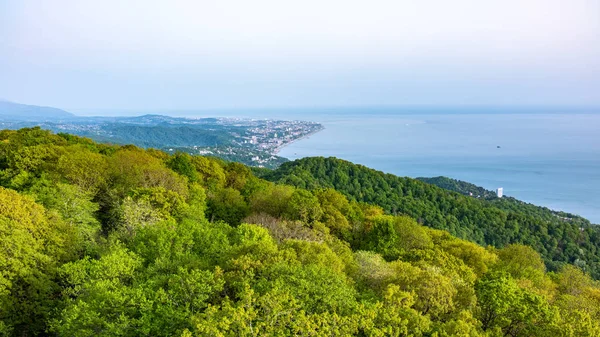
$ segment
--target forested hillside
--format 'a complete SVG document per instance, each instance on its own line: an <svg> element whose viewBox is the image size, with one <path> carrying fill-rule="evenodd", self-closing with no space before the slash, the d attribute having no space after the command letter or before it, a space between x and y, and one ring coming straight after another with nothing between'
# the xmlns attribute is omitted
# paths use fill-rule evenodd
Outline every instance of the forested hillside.
<svg viewBox="0 0 600 337"><path fill-rule="evenodd" d="M442 176L443 177L423 178L416 178L416 179L445 189L476 198L482 198L489 201L501 209L523 213L527 214L550 221L560 219L564 221L568 221L588 224L587 220L579 216L569 213L561 211L556 211L543 207L524 202L509 196L505 196L501 198L497 197L496 192L488 190L470 183Z"/></svg>
<svg viewBox="0 0 600 337"><path fill-rule="evenodd" d="M442 176L437 177L433 177L429 178L423 177L415 178L418 180L452 191L457 192L461 194L490 200L491 199L497 198L496 193L470 183L446 177Z"/></svg>
<svg viewBox="0 0 600 337"><path fill-rule="evenodd" d="M342 193L351 200L378 205L391 214L405 214L432 228L446 230L458 237L483 245L502 247L515 243L527 244L540 253L550 270L558 270L565 263L575 264L588 271L596 278L600 278L600 228L579 217L574 217L568 220L547 209L524 203L511 198L486 201L451 192L441 188L415 179L399 177L334 158L319 158L307 158L283 164L280 168L274 171L263 171L262 175L269 180L308 189L333 188Z"/></svg>
<svg viewBox="0 0 600 337"><path fill-rule="evenodd" d="M246 166L211 158L95 143L87 139L34 128L0 132L0 336L487 336L600 336L600 286L585 270L597 271L597 231L587 223L541 222L534 216L506 210L411 179L398 178L338 160L317 158L298 161L273 172L261 171L267 177L290 185L260 179ZM453 236L442 228L477 243L493 243L485 247ZM549 261L556 261L548 272L540 253ZM571 248L581 254L581 259L571 261ZM556 246L545 243L556 239Z"/></svg>

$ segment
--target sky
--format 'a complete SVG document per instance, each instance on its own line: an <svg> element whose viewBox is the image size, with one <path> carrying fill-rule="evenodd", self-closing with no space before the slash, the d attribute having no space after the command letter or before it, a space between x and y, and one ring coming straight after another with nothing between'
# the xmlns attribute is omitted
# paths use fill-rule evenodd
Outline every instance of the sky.
<svg viewBox="0 0 600 337"><path fill-rule="evenodd" d="M21 103L52 106L74 111L109 109L135 110L337 106L472 105L600 106L600 0L300 0L171 0L167 1L137 0L0 0L0 98Z"/></svg>

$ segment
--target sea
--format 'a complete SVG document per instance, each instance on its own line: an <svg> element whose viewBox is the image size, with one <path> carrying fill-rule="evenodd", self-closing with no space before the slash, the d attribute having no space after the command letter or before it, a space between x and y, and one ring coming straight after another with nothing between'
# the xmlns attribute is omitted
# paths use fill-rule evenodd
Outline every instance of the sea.
<svg viewBox="0 0 600 337"><path fill-rule="evenodd" d="M211 116L307 120L321 123L325 129L282 148L279 155L292 160L312 156L336 157L399 176L416 177L445 176L469 182L490 190L502 187L505 194L530 203L583 216L593 223L600 224L600 110L585 108L507 108L485 107L444 108L434 107L411 107L393 108L354 107L348 108L263 109L244 110L238 109L189 113L178 115L202 117Z"/></svg>

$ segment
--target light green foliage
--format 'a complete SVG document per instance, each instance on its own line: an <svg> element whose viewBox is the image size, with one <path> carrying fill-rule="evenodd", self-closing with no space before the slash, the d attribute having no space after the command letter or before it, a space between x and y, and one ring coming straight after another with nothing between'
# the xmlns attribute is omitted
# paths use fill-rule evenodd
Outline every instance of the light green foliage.
<svg viewBox="0 0 600 337"><path fill-rule="evenodd" d="M518 286L516 282L508 275L500 273L501 274L490 274L478 281L476 286L479 308L479 318L485 331L492 330L496 328L501 329L504 335L513 336L556 335L556 324L559 317L556 309L550 306L546 299Z"/></svg>
<svg viewBox="0 0 600 337"><path fill-rule="evenodd" d="M96 219L95 214L99 209L99 205L92 201L93 195L88 191L84 190L80 187L68 184L60 183L55 183L41 178L30 190L37 200L47 208L57 211L65 222L77 233L78 241L76 244L84 253L91 254L96 250L99 239L101 227L100 222Z"/></svg>
<svg viewBox="0 0 600 337"><path fill-rule="evenodd" d="M2 173L3 179L7 181L6 186L17 189L26 188L35 178L39 174L46 168L52 166L59 156L57 147L50 145L36 145L19 148L18 152L13 155L15 156L8 157L9 168Z"/></svg>
<svg viewBox="0 0 600 337"><path fill-rule="evenodd" d="M235 269L243 271L250 271L256 269L261 269L270 263L279 260L277 255L278 249L277 245L266 229L255 225L246 224L242 224L232 232L230 241L232 246L229 252L229 260L227 264L231 269Z"/></svg>
<svg viewBox="0 0 600 337"><path fill-rule="evenodd" d="M132 190L136 188L142 188L161 187L175 192L187 197L187 187L183 178L164 166L160 160L143 151L135 149L123 149L116 152L110 159L109 165L110 169L112 185L121 195L125 195Z"/></svg>
<svg viewBox="0 0 600 337"><path fill-rule="evenodd" d="M246 184L248 179L252 176L252 174L249 168L242 164L233 162L227 164L225 168L226 180L226 187L232 188L240 191L244 188Z"/></svg>
<svg viewBox="0 0 600 337"><path fill-rule="evenodd" d="M158 212L164 218L172 217L176 218L180 217L185 213L185 209L187 206L186 201L182 195L176 192L160 187L155 187L151 188L141 188L133 190L130 195L131 195L132 199L139 201L144 201L150 204L152 208Z"/></svg>
<svg viewBox="0 0 600 337"><path fill-rule="evenodd" d="M42 166L46 165L48 161L52 161L56 160L58 156L56 147L44 145L35 145L31 146L20 148L12 158L11 166L17 171L35 172L41 170Z"/></svg>
<svg viewBox="0 0 600 337"><path fill-rule="evenodd" d="M277 218L281 218L284 217L288 209L291 198L294 192L294 188L288 186L271 184L267 188L260 190L253 194L250 202L251 208L254 213L265 213Z"/></svg>
<svg viewBox="0 0 600 337"><path fill-rule="evenodd" d="M514 278L526 278L533 279L543 277L545 270L545 266L539 254L529 246L514 244L503 248L498 253L499 260L496 268L506 271Z"/></svg>
<svg viewBox="0 0 600 337"><path fill-rule="evenodd" d="M156 224L161 221L168 219L168 215L160 212L160 211L154 208L149 200L145 198L135 199L131 197L125 197L119 210L120 218L119 224L114 229L126 236L133 236L138 228Z"/></svg>
<svg viewBox="0 0 600 337"><path fill-rule="evenodd" d="M355 273L354 278L362 282L366 283L368 287L382 294L389 284L394 283L404 286L414 283L421 271L418 267L413 266L409 263L401 261L387 262L378 254L372 252L360 251L355 254L355 258L357 267Z"/></svg>
<svg viewBox="0 0 600 337"><path fill-rule="evenodd" d="M474 337L485 336L485 334L480 331L480 322L474 317L470 311L462 311L458 313L457 318L447 321L437 325L434 329L437 333L439 337Z"/></svg>
<svg viewBox="0 0 600 337"><path fill-rule="evenodd" d="M108 163L105 157L97 153L92 152L81 146L72 146L65 149L65 153L59 158L56 169L59 173L71 183L77 185L84 191L91 193L95 193L99 187L106 183Z"/></svg>
<svg viewBox="0 0 600 337"><path fill-rule="evenodd" d="M276 263L267 267L264 272L266 279L262 279L256 283L256 288L260 291L270 288L282 289L288 292L296 298L304 311L310 314L334 313L341 314L350 314L357 304L356 299L357 293L348 280L345 275L337 273L325 266L311 263L301 265L286 263ZM267 284L266 280L270 280Z"/></svg>
<svg viewBox="0 0 600 337"><path fill-rule="evenodd" d="M580 337L591 337L600 336L600 323L597 317L584 310L574 309L563 312L563 320L560 333L565 336Z"/></svg>
<svg viewBox="0 0 600 337"><path fill-rule="evenodd" d="M598 336L600 332L600 285L585 272L598 270L595 250L600 250L600 232L582 225L581 230L545 217L542 225L535 217L542 213L520 214L521 209L504 211L485 201L470 199L415 181L372 172L365 168L323 159L310 159L282 166L274 180L294 183L296 187L280 185L257 178L246 166L217 159L139 149L134 146L108 146L70 135L57 135L35 128L16 131L0 131L0 184L17 190L0 189L0 336L325 336L488 336ZM492 243L504 248L485 247L454 237L451 233L481 243Z"/></svg>
<svg viewBox="0 0 600 337"><path fill-rule="evenodd" d="M137 269L141 267L141 261L137 256L120 247L114 247L109 253L97 261L86 259L62 266L62 276L68 285L64 292L66 299L66 308L61 312L60 317L51 324L51 329L60 335L83 336L94 334L102 336L121 336L132 335L136 322L136 312L145 309L144 306L149 305L142 291L126 286L134 281Z"/></svg>
<svg viewBox="0 0 600 337"><path fill-rule="evenodd" d="M249 212L249 206L238 190L231 188L222 188L208 193L207 200L207 217L212 221L216 221L221 220L226 222L229 224L236 226L240 224L243 218L247 216Z"/></svg>
<svg viewBox="0 0 600 337"><path fill-rule="evenodd" d="M319 201L323 214L321 218L321 222L334 233L345 236L349 236L351 228L350 220L345 215L352 212L350 204L345 196L338 192L332 189L324 189L316 192L316 195Z"/></svg>
<svg viewBox="0 0 600 337"><path fill-rule="evenodd" d="M433 247L433 242L427 231L424 227L417 224L415 220L407 216L397 216L394 220L394 225L396 230L399 234L400 238L399 244L401 249L405 251L409 251L415 249L427 249Z"/></svg>
<svg viewBox="0 0 600 337"><path fill-rule="evenodd" d="M311 223L320 219L323 214L323 212L320 206L318 198L314 196L311 192L299 189L293 192L289 200L287 215L290 219L302 221L306 223Z"/></svg>
<svg viewBox="0 0 600 337"><path fill-rule="evenodd" d="M168 336L191 327L189 318L207 307L208 301L223 289L222 273L219 268L212 270L203 270L177 259L172 255L169 259L172 263L167 265L157 260L144 269L143 258L116 243L103 257L96 261L85 259L62 266L62 276L68 285L64 291L66 305L57 319L52 322L51 329L60 335L83 336L94 334L105 336L137 336L141 335Z"/></svg>
<svg viewBox="0 0 600 337"><path fill-rule="evenodd" d="M342 274L344 270L345 266L343 261L330 247L323 243L311 242L300 240L288 240L282 245L281 249L290 249L294 251L296 260L303 264L314 264L323 266L337 273Z"/></svg>
<svg viewBox="0 0 600 337"><path fill-rule="evenodd" d="M575 263L595 278L600 280L600 227L591 225L589 221L571 214L556 212L519 201L512 198L496 198L489 200L462 195L412 178L395 176L335 158L311 157L285 163L272 172L262 174L267 180L308 189L333 188L346 196L349 200L377 205L390 214L403 214L408 215L427 227L445 230L454 236L485 246L489 245L500 248L512 244L524 244L530 246L541 255L549 270L554 271L558 270L566 263ZM364 231L369 232L368 222ZM457 190L467 191L458 186Z"/></svg>
<svg viewBox="0 0 600 337"><path fill-rule="evenodd" d="M179 152L181 153L177 153L167 160L167 166L179 174L188 178L190 182L195 182L199 179L199 175L192 161L192 157L188 154Z"/></svg>
<svg viewBox="0 0 600 337"><path fill-rule="evenodd" d="M553 276L557 285L558 295L556 296L555 303L558 307L565 321L565 335L576 336L594 336L600 334L600 289L597 282L592 280L580 270L573 266L565 266L561 271Z"/></svg>
<svg viewBox="0 0 600 337"><path fill-rule="evenodd" d="M203 313L194 318L195 326L193 332L188 332L188 336L229 336L233 337L242 336L283 336L306 335L318 335L319 328L323 325L337 325L330 320L326 322L317 322L319 318L326 319L327 317L316 316L310 317L301 309L294 297L284 292L270 292L263 295L258 294L249 288L245 288L237 303L227 299L220 305L210 307ZM336 330L336 332L328 335L341 336L344 331Z"/></svg>
<svg viewBox="0 0 600 337"><path fill-rule="evenodd" d="M413 291L417 296L417 300L415 304L415 308L424 314L429 315L433 318L441 318L455 309L455 303L454 299L457 294L457 289L452 283L452 279L444 274L439 268L433 267L427 267L422 270L414 281L409 284L405 285L406 288Z"/></svg>
<svg viewBox="0 0 600 337"><path fill-rule="evenodd" d="M50 315L52 307L57 304L52 295L57 291L57 285L53 280L56 266L69 257L69 247L73 240L73 233L71 228L58 219L50 218L43 207L35 203L31 198L20 195L17 192L0 187L0 320L4 330L14 329L14 334L35 334L43 332L44 322Z"/></svg>
<svg viewBox="0 0 600 337"><path fill-rule="evenodd" d="M368 249L381 253L386 259L391 260L397 259L403 253L413 250L432 248L433 243L425 228L417 224L413 219L403 216L391 217L393 216L377 216L370 219L373 223L372 228L367 234L367 238L364 247Z"/></svg>
<svg viewBox="0 0 600 337"><path fill-rule="evenodd" d="M453 238L448 232L437 230L428 230L429 234L432 238L435 245L440 246L442 250L462 260L476 275L480 277L488 271L490 267L494 265L498 259L497 255L494 254L482 247L470 242Z"/></svg>
<svg viewBox="0 0 600 337"><path fill-rule="evenodd" d="M409 293L400 290L399 286L391 285L386 289L383 302L378 302L375 307L373 321L365 330L367 336L423 336L430 328L430 320L419 313L418 311L411 308L414 304L414 297Z"/></svg>
<svg viewBox="0 0 600 337"><path fill-rule="evenodd" d="M199 179L202 183L204 187L224 187L226 180L226 176L223 167L219 164L219 160L213 158L209 158L205 157L196 156L192 158L192 162L199 176Z"/></svg>
<svg viewBox="0 0 600 337"><path fill-rule="evenodd" d="M36 127L34 128L27 128L3 134L4 139L0 144L0 183L5 186L17 189L25 188L35 180L41 173L54 167L63 150L59 145L65 145L66 141L62 138L52 134L48 131Z"/></svg>
<svg viewBox="0 0 600 337"><path fill-rule="evenodd" d="M206 207L206 192L204 188L198 184L191 184L189 187L189 195L187 201L187 209L185 209L184 214L179 215L180 217L200 221L204 219Z"/></svg>

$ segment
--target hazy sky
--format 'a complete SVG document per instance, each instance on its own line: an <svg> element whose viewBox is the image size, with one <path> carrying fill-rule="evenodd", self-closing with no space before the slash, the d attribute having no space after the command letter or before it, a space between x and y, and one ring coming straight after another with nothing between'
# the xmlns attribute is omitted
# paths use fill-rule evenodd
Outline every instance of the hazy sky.
<svg viewBox="0 0 600 337"><path fill-rule="evenodd" d="M173 0L167 1L105 0L97 1L75 0L0 0L0 98L24 103L55 106L67 109L91 108L106 109L191 109L202 108L432 104L437 105L600 105L600 0L305 0L297 1L275 0Z"/></svg>

